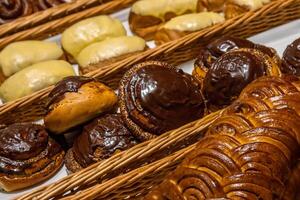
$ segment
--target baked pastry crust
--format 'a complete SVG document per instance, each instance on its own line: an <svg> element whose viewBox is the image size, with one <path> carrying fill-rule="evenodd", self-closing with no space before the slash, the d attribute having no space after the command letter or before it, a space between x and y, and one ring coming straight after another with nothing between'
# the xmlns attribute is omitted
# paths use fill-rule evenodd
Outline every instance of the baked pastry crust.
<svg viewBox="0 0 300 200"><path fill-rule="evenodd" d="M0 144L1 151L0 160L1 165L0 170L0 187L6 191L9 192L25 188L36 184L48 179L56 173L61 167L63 163L64 153L60 146L52 139L48 135L43 126L27 123L23 124L15 124L0 130L1 137Z"/></svg>
<svg viewBox="0 0 300 200"><path fill-rule="evenodd" d="M282 60L281 71L286 74L290 74L299 76L300 74L300 38L290 43L292 44L288 45L283 54Z"/></svg>
<svg viewBox="0 0 300 200"><path fill-rule="evenodd" d="M300 80L296 77L269 77L265 76L248 85L242 93L237 101L228 108L221 118L216 121L210 128L205 137L200 141L195 149L186 158L181 165L144 199L163 200L170 199L174 200L222 198L229 199L282 199L293 200L292 196L299 191L293 190L289 196L283 196L288 189L288 180L293 176L291 172L297 169L297 162L299 158L300 128Z"/></svg>
<svg viewBox="0 0 300 200"><path fill-rule="evenodd" d="M97 116L102 113L106 112L112 109L115 105L117 101L117 97L112 89L111 89L95 79L84 77L68 77L59 82L49 95L49 99L48 112L44 119L45 125L50 131L56 134L59 134L64 132L71 128L81 124Z"/></svg>

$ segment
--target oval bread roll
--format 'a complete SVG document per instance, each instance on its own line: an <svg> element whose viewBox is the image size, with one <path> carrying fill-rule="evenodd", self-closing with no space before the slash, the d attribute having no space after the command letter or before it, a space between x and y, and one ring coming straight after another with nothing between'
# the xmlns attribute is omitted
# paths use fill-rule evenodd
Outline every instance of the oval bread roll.
<svg viewBox="0 0 300 200"><path fill-rule="evenodd" d="M114 37L126 35L126 31L121 22L108 16L103 15L84 20L77 23L65 30L62 35L62 46L71 56L75 57L79 54L82 49L95 42L98 42L110 37Z"/></svg>
<svg viewBox="0 0 300 200"><path fill-rule="evenodd" d="M120 36L122 37L110 38L105 40L91 45L82 50L77 57L77 61L79 65L83 68L88 66L91 64L99 63L99 62L113 58L123 55L145 50L146 44L145 40L139 37L133 36Z"/></svg>
<svg viewBox="0 0 300 200"><path fill-rule="evenodd" d="M59 59L63 54L62 50L57 44L53 42L41 41L27 40L29 41L22 41L13 43L4 48L0 54L0 65L2 68L3 73L6 77L10 76L24 68L36 63L43 61Z"/></svg>
<svg viewBox="0 0 300 200"><path fill-rule="evenodd" d="M75 75L73 68L70 64L65 61L59 60L53 61L46 61L35 64L20 71L15 74L6 80L0 87L0 96L3 100L7 101L11 101L16 99L30 94L34 92L42 89L55 83L59 81L63 78L67 76Z"/></svg>

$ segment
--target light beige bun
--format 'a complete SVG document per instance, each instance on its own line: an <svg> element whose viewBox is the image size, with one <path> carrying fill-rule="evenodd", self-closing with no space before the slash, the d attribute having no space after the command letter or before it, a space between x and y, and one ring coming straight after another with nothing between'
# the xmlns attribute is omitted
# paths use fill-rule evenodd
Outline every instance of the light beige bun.
<svg viewBox="0 0 300 200"><path fill-rule="evenodd" d="M50 107L49 113L45 116L44 120L46 128L52 132L56 134L62 133L67 130L71 128L81 124L87 121L92 119L102 113L111 110L115 105L117 101L117 97L113 90L99 82L93 81L84 84L79 88L77 92L69 92L65 93L63 98L59 102L53 103Z"/></svg>

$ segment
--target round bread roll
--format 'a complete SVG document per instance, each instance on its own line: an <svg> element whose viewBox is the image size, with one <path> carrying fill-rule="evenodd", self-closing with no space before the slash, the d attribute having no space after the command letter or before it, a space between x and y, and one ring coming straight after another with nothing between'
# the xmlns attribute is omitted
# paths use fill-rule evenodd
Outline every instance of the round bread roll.
<svg viewBox="0 0 300 200"><path fill-rule="evenodd" d="M61 167L63 163L64 152L60 146L52 139L48 135L43 126L29 123L25 123L21 124L14 124L0 130L0 187L5 191L9 192L25 188L36 184L48 179L56 173Z"/></svg>
<svg viewBox="0 0 300 200"><path fill-rule="evenodd" d="M27 40L29 41L23 41L12 43L7 46L1 51L0 56L0 65L2 69L3 73L6 77L10 76L19 71L38 62L50 60L55 60L60 58L63 56L63 52L61 48L57 44L53 42L41 41Z"/></svg>
<svg viewBox="0 0 300 200"><path fill-rule="evenodd" d="M122 24L119 20L112 18L108 16L103 15L83 20L73 25L67 29L63 33L61 42L64 49L69 54L74 58L79 54L82 49L95 42L98 42L110 37L122 36L126 35L126 31Z"/></svg>
<svg viewBox="0 0 300 200"><path fill-rule="evenodd" d="M7 79L0 87L0 97L5 101L11 101L30 94L54 84L59 81L63 78L67 76L75 75L73 68L70 64L65 61L59 60L54 60L50 61L46 61L35 64L20 71L15 74Z"/></svg>
<svg viewBox="0 0 300 200"><path fill-rule="evenodd" d="M44 119L45 127L53 133L58 134L65 132L71 128L81 124L90 120L101 114L114 108L114 107L117 102L117 97L113 90L103 84L95 79L86 77L78 76L72 76L64 79L58 83L56 85L49 95L48 112Z"/></svg>

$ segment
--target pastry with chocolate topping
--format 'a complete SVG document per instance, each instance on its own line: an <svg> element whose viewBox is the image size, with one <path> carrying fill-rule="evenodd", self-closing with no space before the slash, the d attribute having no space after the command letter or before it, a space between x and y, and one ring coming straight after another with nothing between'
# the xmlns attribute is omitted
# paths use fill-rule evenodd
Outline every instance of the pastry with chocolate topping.
<svg viewBox="0 0 300 200"><path fill-rule="evenodd" d="M287 74L291 74L295 75L300 76L300 38L299 38L289 45L288 45L283 54L282 60L282 64L281 69L283 73Z"/></svg>
<svg viewBox="0 0 300 200"><path fill-rule="evenodd" d="M70 76L57 83L54 89L50 92L48 100L48 112L44 119L45 125L47 129L56 134L62 133L76 126L88 121L101 114L114 108L114 107L117 102L117 97L113 90L102 83L95 79L81 76Z"/></svg>
<svg viewBox="0 0 300 200"><path fill-rule="evenodd" d="M119 103L122 116L127 125L140 141L147 140L155 137L169 130L177 128L187 123L202 117L205 109L204 100L200 90L200 86L196 80L190 75L185 73L181 70L171 66L167 63L155 61L148 61L139 64L130 69L121 79L119 91L120 99Z"/></svg>
<svg viewBox="0 0 300 200"><path fill-rule="evenodd" d="M64 152L60 146L55 141L49 137L47 132L43 126L29 123L24 123L22 124L14 124L0 130L0 187L5 191L9 192L25 188L36 184L48 179L56 173L61 167L63 162Z"/></svg>
<svg viewBox="0 0 300 200"><path fill-rule="evenodd" d="M234 99L236 99L245 86L246 86L254 80L261 76L268 75L279 76L280 72L279 68L272 58L258 50L254 49L237 49L224 54L216 60L206 74L203 81L203 92L208 102L210 112L216 110L214 109L219 109L230 104Z"/></svg>
<svg viewBox="0 0 300 200"><path fill-rule="evenodd" d="M137 144L138 142L126 127L120 115L121 114L108 114L98 118L93 121L89 124L84 127L83 131L75 140L73 146L67 153L65 160L66 166L69 172L76 172L94 163L110 157L115 153L125 150Z"/></svg>
<svg viewBox="0 0 300 200"><path fill-rule="evenodd" d="M64 3L68 3L76 0L35 0L35 2L34 0L35 4L39 10L45 10L49 8L57 6Z"/></svg>
<svg viewBox="0 0 300 200"><path fill-rule="evenodd" d="M270 57L279 65L280 65L280 59L275 49L254 43L246 39L228 36L224 36L211 42L207 45L204 47L200 49L199 55L196 60L194 64L194 67L193 74L196 78L202 82L205 75L212 65L219 57L228 52L232 50L236 50L242 48L256 49L266 54Z"/></svg>

